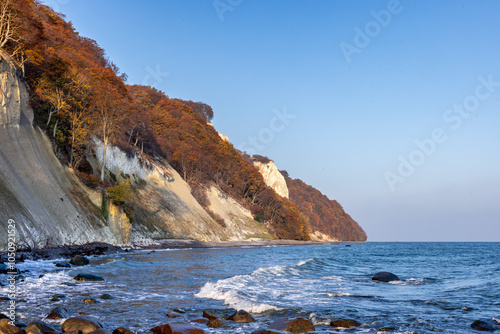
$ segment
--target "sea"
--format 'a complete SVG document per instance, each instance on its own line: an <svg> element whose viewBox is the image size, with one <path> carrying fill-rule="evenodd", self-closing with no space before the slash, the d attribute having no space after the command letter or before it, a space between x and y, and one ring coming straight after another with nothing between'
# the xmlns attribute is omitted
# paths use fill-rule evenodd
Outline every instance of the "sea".
<svg viewBox="0 0 500 334"><path fill-rule="evenodd" d="M17 281L16 320L25 324L37 320L47 321L58 329L64 320L43 320L46 315L55 307L65 307L72 315L87 314L96 317L108 331L122 326L138 333L149 333L152 327L169 323L192 323L209 333L249 333L264 328L277 319L283 317L300 317L309 319L314 323L317 333L376 333L384 327L391 333L478 333L469 326L476 320L500 321L500 243L440 243L369 242L365 243L340 243L317 245L155 250L140 250L90 258L90 265L68 269L58 268L54 264L66 259L27 261L17 264L24 277ZM211 328L191 321L202 318L203 310L209 308L247 310L257 321L243 324L227 321L224 328ZM362 325L354 329L343 329L329 326L335 319L354 319ZM388 283L371 280L374 273L388 270L402 280ZM72 279L79 273L91 273L105 278L103 282L77 282ZM0 302L0 311L7 313L8 302ZM54 294L64 294L60 301L52 301ZM83 303L86 298L96 299L96 304ZM0 296L7 294L7 286L2 286ZM104 294L110 294L112 299L99 298ZM169 313L177 314L177 318L167 317ZM68 286L63 282L76 283Z"/></svg>

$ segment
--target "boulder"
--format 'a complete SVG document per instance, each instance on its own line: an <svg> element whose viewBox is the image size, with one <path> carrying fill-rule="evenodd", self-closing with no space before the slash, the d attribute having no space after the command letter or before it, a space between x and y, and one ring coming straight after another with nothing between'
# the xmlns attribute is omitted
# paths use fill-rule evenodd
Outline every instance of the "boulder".
<svg viewBox="0 0 500 334"><path fill-rule="evenodd" d="M219 319L212 319L207 322L207 326L213 328L219 328L223 327L223 324L221 320Z"/></svg>
<svg viewBox="0 0 500 334"><path fill-rule="evenodd" d="M36 321L30 324L24 329L26 333L32 331L32 332L49 333L56 333L56 331L54 327L53 327L49 324L40 321Z"/></svg>
<svg viewBox="0 0 500 334"><path fill-rule="evenodd" d="M66 298L66 295L62 294L55 294L54 296L53 294L51 301L59 301Z"/></svg>
<svg viewBox="0 0 500 334"><path fill-rule="evenodd" d="M302 333L315 331L315 328L312 322L309 320L301 318L290 318L284 317L286 318L281 318L273 322L269 327L271 329L286 331L294 333Z"/></svg>
<svg viewBox="0 0 500 334"><path fill-rule="evenodd" d="M7 274L7 272L8 266L3 263L0 263L0 274Z"/></svg>
<svg viewBox="0 0 500 334"><path fill-rule="evenodd" d="M392 327L384 327L377 330L380 332L389 332L396 331L396 328Z"/></svg>
<svg viewBox="0 0 500 334"><path fill-rule="evenodd" d="M77 286L77 285L76 283L68 282L62 282L61 285L72 286Z"/></svg>
<svg viewBox="0 0 500 334"><path fill-rule="evenodd" d="M104 327L95 319L87 316L77 316L68 319L62 324L61 328L63 332L79 331L83 334L88 334L99 329Z"/></svg>
<svg viewBox="0 0 500 334"><path fill-rule="evenodd" d="M340 319L333 321L329 324L334 327L345 328L359 327L362 324L355 320L349 319Z"/></svg>
<svg viewBox="0 0 500 334"><path fill-rule="evenodd" d="M69 263L76 266L80 266L87 265L89 264L89 260L85 257L77 255L76 254L69 262Z"/></svg>
<svg viewBox="0 0 500 334"><path fill-rule="evenodd" d="M165 324L167 325L158 326L151 329L150 331L154 333L155 334L205 334L205 333L201 328L197 327L187 324Z"/></svg>
<svg viewBox="0 0 500 334"><path fill-rule="evenodd" d="M228 319L238 323L244 323L255 322L255 320L252 315L251 315L247 312L243 310L240 310Z"/></svg>
<svg viewBox="0 0 500 334"><path fill-rule="evenodd" d="M67 262L60 262L55 264L56 267L65 268L71 268L71 264Z"/></svg>
<svg viewBox="0 0 500 334"><path fill-rule="evenodd" d="M109 294L103 294L98 298L105 299L113 299L113 297Z"/></svg>
<svg viewBox="0 0 500 334"><path fill-rule="evenodd" d="M9 322L11 321L8 319L3 318L5 319L0 319L0 333L3 334L24 334L24 332L22 329L15 326L12 326Z"/></svg>
<svg viewBox="0 0 500 334"><path fill-rule="evenodd" d="M16 275L20 275L21 273L22 272L18 269L17 268L11 269L11 267L10 265L0 264L0 274Z"/></svg>
<svg viewBox="0 0 500 334"><path fill-rule="evenodd" d="M229 309L204 309L203 312L203 317L204 317L210 320L218 318L226 320L232 317L237 311L238 310L231 308L227 308Z"/></svg>
<svg viewBox="0 0 500 334"><path fill-rule="evenodd" d="M481 331L495 331L496 329L496 327L492 324L488 322L480 320L476 320L471 324L471 328Z"/></svg>
<svg viewBox="0 0 500 334"><path fill-rule="evenodd" d="M54 309L53 309L46 318L51 319L65 319L69 318L69 314L67 310L63 308L59 307Z"/></svg>
<svg viewBox="0 0 500 334"><path fill-rule="evenodd" d="M400 281L399 277L389 272L377 272L372 278L372 280L384 282L399 281Z"/></svg>
<svg viewBox="0 0 500 334"><path fill-rule="evenodd" d="M93 331L90 333L88 334L111 334L110 332L102 328L98 328L100 329L95 329L97 330Z"/></svg>
<svg viewBox="0 0 500 334"><path fill-rule="evenodd" d="M74 277L75 280L80 281L104 281L104 278L101 277L96 275L84 273L81 273Z"/></svg>
<svg viewBox="0 0 500 334"><path fill-rule="evenodd" d="M170 312L166 314L167 317L172 318L176 318L180 315L174 312Z"/></svg>
<svg viewBox="0 0 500 334"><path fill-rule="evenodd" d="M201 323L206 324L210 321L206 318L197 318L199 319L195 319L191 320L191 322L196 323Z"/></svg>
<svg viewBox="0 0 500 334"><path fill-rule="evenodd" d="M86 304L93 304L98 302L95 299L91 298L86 298L82 301Z"/></svg>
<svg viewBox="0 0 500 334"><path fill-rule="evenodd" d="M121 327L116 329L111 333L114 334L133 334L135 333L125 328L121 328Z"/></svg>

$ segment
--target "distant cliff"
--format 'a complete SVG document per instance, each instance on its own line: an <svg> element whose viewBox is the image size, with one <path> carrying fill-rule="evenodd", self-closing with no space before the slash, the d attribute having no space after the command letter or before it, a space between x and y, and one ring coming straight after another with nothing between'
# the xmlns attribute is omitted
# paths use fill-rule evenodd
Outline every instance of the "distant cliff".
<svg viewBox="0 0 500 334"><path fill-rule="evenodd" d="M293 179L286 176L286 180L290 193L290 200L297 204L300 210L308 219L309 224L311 228L311 240L338 241L367 241L367 235L358 223L352 219L350 215L346 213L340 204L336 200L331 200L318 190L298 179Z"/></svg>
<svg viewBox="0 0 500 334"><path fill-rule="evenodd" d="M273 161L269 160L270 161L260 161L256 158L253 162L254 165L259 171L262 175L266 184L271 188L279 195L286 198L289 198L289 191L284 177L279 171Z"/></svg>

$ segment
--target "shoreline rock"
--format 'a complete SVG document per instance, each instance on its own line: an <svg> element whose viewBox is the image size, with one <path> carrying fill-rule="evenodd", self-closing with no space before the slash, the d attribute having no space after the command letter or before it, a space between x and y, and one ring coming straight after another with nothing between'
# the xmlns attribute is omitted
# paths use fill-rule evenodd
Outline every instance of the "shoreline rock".
<svg viewBox="0 0 500 334"><path fill-rule="evenodd" d="M377 272L372 278L372 280L377 281L385 282L400 281L399 277L392 273L388 272Z"/></svg>

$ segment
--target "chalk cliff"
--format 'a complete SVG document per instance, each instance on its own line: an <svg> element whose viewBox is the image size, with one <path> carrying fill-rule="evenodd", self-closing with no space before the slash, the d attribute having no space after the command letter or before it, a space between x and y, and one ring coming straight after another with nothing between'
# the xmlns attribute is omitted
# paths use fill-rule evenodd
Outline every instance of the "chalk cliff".
<svg viewBox="0 0 500 334"><path fill-rule="evenodd" d="M286 198L289 198L289 193L285 178L283 176L279 171L273 161L263 162L257 161L253 161L254 166L257 168L262 175L266 184L271 188L279 195Z"/></svg>
<svg viewBox="0 0 500 334"><path fill-rule="evenodd" d="M73 244L97 241L105 241L117 244L119 241L104 222L96 216L90 208L91 204L76 180L68 170L60 164L54 153L50 142L40 129L32 125L33 113L29 105L29 97L25 85L7 56L3 52L0 56L0 165L0 235L7 236L7 221L11 219L15 220L19 247L29 247L34 248L66 244ZM6 250L7 237L0 239L0 250Z"/></svg>
<svg viewBox="0 0 500 334"><path fill-rule="evenodd" d="M175 170L166 161L158 159L154 161L137 155L129 156L116 147L111 146L106 150L107 173L113 173L116 178L130 178L131 182L135 189L133 201L134 211L131 216L132 222L129 242L151 241L170 238L183 239L192 239L204 241L243 240L253 236L267 233L262 225L253 220L251 213L240 205L233 199L223 194L212 187L206 191L210 204L209 209L223 218L224 222L219 223L214 220L192 195L190 187ZM94 163L97 169L101 168L97 161L102 161L103 149L102 143L96 139L96 159ZM115 225L127 225L123 218L120 223L115 221Z"/></svg>

